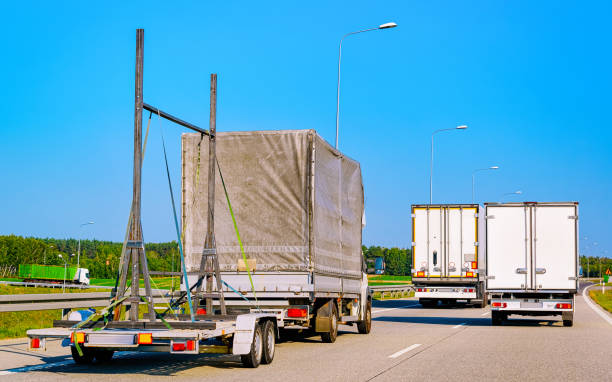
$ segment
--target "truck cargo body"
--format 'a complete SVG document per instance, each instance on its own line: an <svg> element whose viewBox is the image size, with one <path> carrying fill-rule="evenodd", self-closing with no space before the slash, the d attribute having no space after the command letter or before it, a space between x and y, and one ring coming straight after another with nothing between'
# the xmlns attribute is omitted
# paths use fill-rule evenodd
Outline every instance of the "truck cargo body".
<svg viewBox="0 0 612 382"><path fill-rule="evenodd" d="M412 280L415 287L415 295L423 306L434 306L440 301L444 303L466 302L483 306L487 303L484 291L484 262L485 256L483 231L484 227L481 215L482 207L476 204L446 204L442 205L412 205L412 251L413 255Z"/></svg>
<svg viewBox="0 0 612 382"><path fill-rule="evenodd" d="M246 264L251 271L258 306L266 311L277 312L280 327L302 329L314 326L319 333L329 330L323 321L335 320L340 323L364 323L370 320L370 296L361 247L362 223L364 200L360 165L333 148L312 130L289 130L285 131L255 131L216 133L216 154L234 212L247 261L245 265L225 196L220 176L216 175L215 210L215 238L222 280L230 286L224 285L226 305L234 311L245 311L254 308L254 295L246 270ZM182 217L186 266L191 284L196 281L201 262L207 229L208 187L208 141L199 134L182 134Z"/></svg>
<svg viewBox="0 0 612 382"><path fill-rule="evenodd" d="M25 264L20 264L18 271L18 276L26 281L42 281L59 282L65 280L71 283L89 285L89 273L87 269L74 267L55 266L51 265Z"/></svg>
<svg viewBox="0 0 612 382"><path fill-rule="evenodd" d="M510 314L539 316L561 315L565 326L573 325L574 297L578 287L578 202L556 203L527 202L502 204L486 203L487 261L486 291L490 294L493 324L498 325L508 318Z"/></svg>

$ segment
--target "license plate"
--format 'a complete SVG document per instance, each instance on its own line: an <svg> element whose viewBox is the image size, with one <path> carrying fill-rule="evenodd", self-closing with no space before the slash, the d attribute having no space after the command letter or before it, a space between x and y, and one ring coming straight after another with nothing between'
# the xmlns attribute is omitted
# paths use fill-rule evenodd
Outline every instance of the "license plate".
<svg viewBox="0 0 612 382"><path fill-rule="evenodd" d="M520 305L521 308L529 308L531 309L536 308L541 308L543 307L543 303L541 302L521 302Z"/></svg>

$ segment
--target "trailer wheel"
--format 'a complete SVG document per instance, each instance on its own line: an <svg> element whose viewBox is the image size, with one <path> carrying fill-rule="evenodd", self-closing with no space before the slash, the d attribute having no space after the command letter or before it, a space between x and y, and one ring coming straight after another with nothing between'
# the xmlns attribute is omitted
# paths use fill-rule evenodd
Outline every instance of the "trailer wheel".
<svg viewBox="0 0 612 382"><path fill-rule="evenodd" d="M371 327L371 301L368 301L366 307L364 320L357 323L358 332L362 334L366 334L370 333Z"/></svg>
<svg viewBox="0 0 612 382"><path fill-rule="evenodd" d="M331 305L331 314L329 318L330 322L330 331L321 333L321 337L324 343L332 343L336 341L338 330L338 314L336 305L332 300Z"/></svg>
<svg viewBox="0 0 612 382"><path fill-rule="evenodd" d="M78 352L75 346L71 346L71 352L73 359L76 364L88 364L92 363L94 356L93 352L89 349L84 347L81 347L81 348L83 355L81 356Z"/></svg>
<svg viewBox="0 0 612 382"><path fill-rule="evenodd" d="M573 312L564 312L562 313L563 325L565 327L569 327L573 326Z"/></svg>
<svg viewBox="0 0 612 382"><path fill-rule="evenodd" d="M266 321L263 325L263 351L261 363L264 364L268 364L272 363L275 353L275 345L276 335L275 326L272 321Z"/></svg>
<svg viewBox="0 0 612 382"><path fill-rule="evenodd" d="M101 363L105 363L110 362L114 354L114 350L99 349L95 349L97 350L94 352L95 360Z"/></svg>
<svg viewBox="0 0 612 382"><path fill-rule="evenodd" d="M263 345L262 330L260 325L256 324L254 329L253 338L250 351L248 354L241 355L241 360L244 366L251 368L257 368L262 360Z"/></svg>

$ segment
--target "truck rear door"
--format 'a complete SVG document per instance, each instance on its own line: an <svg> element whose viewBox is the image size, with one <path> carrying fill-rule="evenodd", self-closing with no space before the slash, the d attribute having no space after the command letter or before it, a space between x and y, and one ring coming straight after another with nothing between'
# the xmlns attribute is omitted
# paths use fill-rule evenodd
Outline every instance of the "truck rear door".
<svg viewBox="0 0 612 382"><path fill-rule="evenodd" d="M428 208L426 207L413 207L413 235L414 241L413 245L414 267L417 277L440 277L442 273L442 251L441 253L442 241L441 232L442 226L442 222L440 214L441 211L439 207Z"/></svg>
<svg viewBox="0 0 612 382"><path fill-rule="evenodd" d="M475 274L477 267L475 263L476 259L476 239L477 224L476 215L477 211L475 207L445 207L447 243L445 277L459 277L471 274Z"/></svg>
<svg viewBox="0 0 612 382"><path fill-rule="evenodd" d="M506 205L486 205L487 282L487 289L519 290L531 288L531 249L529 244L531 240L530 220L531 216L529 207L521 205L510 206Z"/></svg>
<svg viewBox="0 0 612 382"><path fill-rule="evenodd" d="M534 265L534 288L547 290L560 289L572 290L577 288L577 205L533 205L533 209L534 241L533 249Z"/></svg>

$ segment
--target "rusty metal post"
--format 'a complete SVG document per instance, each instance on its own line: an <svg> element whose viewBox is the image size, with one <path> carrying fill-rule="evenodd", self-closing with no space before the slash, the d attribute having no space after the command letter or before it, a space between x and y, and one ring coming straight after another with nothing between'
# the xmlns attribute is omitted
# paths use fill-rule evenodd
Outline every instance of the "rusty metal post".
<svg viewBox="0 0 612 382"><path fill-rule="evenodd" d="M134 163L133 186L133 203L131 225L127 242L131 242L130 248L132 265L132 278L129 315L131 321L138 321L139 300L139 250L134 244L139 242L144 247L142 240L141 215L141 190L142 150L142 124L143 90L143 63L144 33L144 29L137 29L136 38L136 56L135 79L135 103L134 126Z"/></svg>

